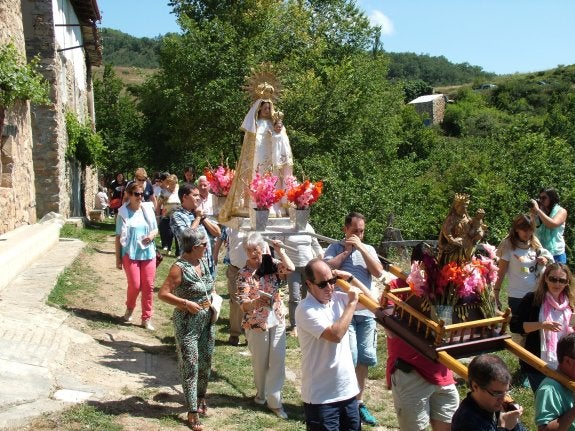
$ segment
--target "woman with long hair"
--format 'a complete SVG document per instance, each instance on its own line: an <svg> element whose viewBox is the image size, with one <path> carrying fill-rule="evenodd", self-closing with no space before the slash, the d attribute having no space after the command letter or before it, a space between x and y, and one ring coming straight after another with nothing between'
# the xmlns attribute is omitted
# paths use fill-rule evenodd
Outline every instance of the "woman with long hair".
<svg viewBox="0 0 575 431"><path fill-rule="evenodd" d="M149 330L154 330L151 320L153 312L153 292L156 269L156 250L154 240L158 232L154 206L153 202L143 202L144 191L142 186L137 182L133 182L126 187L127 200L118 210L118 215L116 219L116 239L115 244L116 266L119 270L124 269L128 284L127 292L126 309L123 317L126 322L130 322L138 297L141 291L141 326Z"/></svg>
<svg viewBox="0 0 575 431"><path fill-rule="evenodd" d="M555 189L550 187L541 189L537 200L531 199L531 208L532 222L536 229L536 235L540 240L543 247L550 251L553 256L555 262L566 263L565 243L564 236L565 224L567 217L567 210L559 205L559 195Z"/></svg>
<svg viewBox="0 0 575 431"><path fill-rule="evenodd" d="M495 284L494 289L497 304L501 309L500 292L504 277L508 278L508 304L513 314L516 314L521 301L526 294L535 290L537 279L537 268L539 264L545 266L548 262L553 260L551 254L544 249L536 236L529 216L522 214L514 218L508 235L499 245L496 253L499 258L498 265L498 278Z"/></svg>
<svg viewBox="0 0 575 431"><path fill-rule="evenodd" d="M525 348L529 351L543 360L553 368L557 367L556 349L558 340L563 336L574 331L571 320L575 304L575 285L570 269L563 263L553 263L546 267L544 274L541 276L535 292L528 293L520 303L517 315L513 315L510 326L513 332L526 334ZM534 393L545 376L540 372L526 363L521 362L521 368L528 378L532 389Z"/></svg>

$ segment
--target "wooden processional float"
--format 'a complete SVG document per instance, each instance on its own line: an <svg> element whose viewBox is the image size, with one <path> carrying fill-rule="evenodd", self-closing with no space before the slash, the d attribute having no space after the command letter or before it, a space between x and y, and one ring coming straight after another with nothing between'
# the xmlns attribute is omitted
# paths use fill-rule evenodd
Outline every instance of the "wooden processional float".
<svg viewBox="0 0 575 431"><path fill-rule="evenodd" d="M380 304L363 294L359 294L359 302L375 314L378 323L402 339L428 358L442 364L466 380L468 375L466 366L457 359L500 350L507 350L545 375L558 381L571 390L575 392L575 381L571 381L564 375L551 368L542 360L513 341L508 331L511 313L509 308L495 317L468 321L446 325L443 320L436 322L429 318L415 307L399 297L411 292L410 288L391 289L387 285L383 295L390 307L383 310ZM385 269L405 281L408 275L402 269L380 256ZM337 280L337 285L347 293L351 285L343 280Z"/></svg>

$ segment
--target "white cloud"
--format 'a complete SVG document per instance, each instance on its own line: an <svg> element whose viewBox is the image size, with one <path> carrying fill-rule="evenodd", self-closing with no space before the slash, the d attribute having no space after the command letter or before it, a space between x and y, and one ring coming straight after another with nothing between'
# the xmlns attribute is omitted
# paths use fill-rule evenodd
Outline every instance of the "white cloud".
<svg viewBox="0 0 575 431"><path fill-rule="evenodd" d="M372 25L376 25L381 27L381 31L382 35L390 35L394 33L394 26L392 20L385 15L381 12L377 10L373 10L369 16L369 19Z"/></svg>

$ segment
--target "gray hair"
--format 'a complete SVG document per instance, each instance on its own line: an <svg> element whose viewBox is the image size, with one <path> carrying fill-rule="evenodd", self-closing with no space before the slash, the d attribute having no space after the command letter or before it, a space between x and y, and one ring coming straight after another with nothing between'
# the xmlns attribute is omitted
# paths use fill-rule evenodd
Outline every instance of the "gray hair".
<svg viewBox="0 0 575 431"><path fill-rule="evenodd" d="M182 241L182 247L183 251L187 253L191 252L193 247L205 242L208 240L206 234L202 231L196 228L188 227L182 233L181 239Z"/></svg>
<svg viewBox="0 0 575 431"><path fill-rule="evenodd" d="M245 249L255 247L259 247L263 250L265 250L266 243L261 234L257 232L251 232L244 242L244 247Z"/></svg>

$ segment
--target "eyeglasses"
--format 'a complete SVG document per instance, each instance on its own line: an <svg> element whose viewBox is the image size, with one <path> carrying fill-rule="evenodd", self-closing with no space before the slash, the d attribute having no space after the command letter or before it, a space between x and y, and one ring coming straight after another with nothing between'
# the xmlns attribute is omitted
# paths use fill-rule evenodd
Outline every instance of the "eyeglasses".
<svg viewBox="0 0 575 431"><path fill-rule="evenodd" d="M207 247L207 242L203 242L199 244L197 245L199 246Z"/></svg>
<svg viewBox="0 0 575 431"><path fill-rule="evenodd" d="M142 197L144 196L144 192L133 192L133 195L137 197Z"/></svg>
<svg viewBox="0 0 575 431"><path fill-rule="evenodd" d="M510 393L510 391L496 392L490 390L486 388L480 388L482 389L488 393L488 394L494 398L503 398Z"/></svg>
<svg viewBox="0 0 575 431"><path fill-rule="evenodd" d="M568 279L564 278L558 278L553 276L549 276L547 279L549 282L554 283L566 284L568 283Z"/></svg>
<svg viewBox="0 0 575 431"><path fill-rule="evenodd" d="M335 284L337 280L337 277L335 277L328 280L323 281L319 282L312 282L321 289L327 288L328 284L331 285Z"/></svg>

